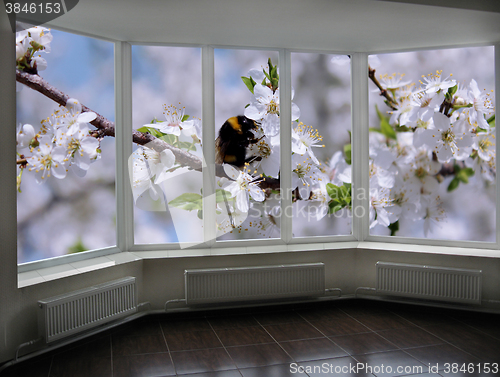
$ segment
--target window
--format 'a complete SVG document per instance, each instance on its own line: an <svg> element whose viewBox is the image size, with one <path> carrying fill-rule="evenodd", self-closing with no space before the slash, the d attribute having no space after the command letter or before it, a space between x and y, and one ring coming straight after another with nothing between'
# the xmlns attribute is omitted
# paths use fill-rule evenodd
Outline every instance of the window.
<svg viewBox="0 0 500 377"><path fill-rule="evenodd" d="M299 179L298 188L295 192L295 199L292 223L294 237L348 235L352 234L351 207L350 197L351 193L351 101L350 58L345 55L333 55L309 53L292 53L291 57L293 100L300 112L300 116L292 127L292 181Z"/></svg>
<svg viewBox="0 0 500 377"><path fill-rule="evenodd" d="M469 241L495 242L496 228L496 162L495 121L493 91L495 79L494 70L494 47L478 47L385 54L371 56L370 79L370 229L371 235L389 235L403 237Z"/></svg>
<svg viewBox="0 0 500 377"><path fill-rule="evenodd" d="M115 163L115 138L102 136L91 123L96 117L96 113L82 113L81 106L87 106L110 121L114 121L114 94L113 47L112 43L55 30L50 30L37 26L20 31L16 36L17 65L27 81L37 80L36 72L44 80L41 84L28 86L18 83L17 102L17 114L18 132L17 136L18 184L17 204L18 222L18 263L25 263L90 250L116 246ZM57 103L39 92L43 89L50 91L59 99L66 95L72 98L66 107L59 107Z"/></svg>
<svg viewBox="0 0 500 377"><path fill-rule="evenodd" d="M75 99L52 116L58 105L35 90L25 88L18 92L18 172L21 191L18 195L19 264L78 252L109 248L117 245L116 208L130 203L115 203L116 166L128 168L133 202L133 219L119 224L122 234L133 234L133 243L126 246L135 250L195 248L194 254L219 247L317 242L356 239L369 227L369 239L419 242L430 237L440 246L452 241L496 242L496 219L495 122L492 92L494 79L493 46L369 55L369 93L361 93L369 102L369 127L360 130L363 122L352 124L354 116L368 109L351 94L358 89L350 79L363 77L350 55L241 48L135 45L131 47L132 127L135 136L131 154L115 162L115 140L95 127L96 113L113 123L114 116L112 43L42 28L18 34L18 68L29 76L38 70L47 82ZM356 189L369 192L369 213L354 212L353 176L363 171L363 151L354 152L353 135L369 136L368 179ZM37 44L45 47L32 56L32 38L41 38ZM362 214L364 222L354 221L351 213ZM432 134L442 141L432 145ZM82 111L80 104L87 105L90 111Z"/></svg>
<svg viewBox="0 0 500 377"><path fill-rule="evenodd" d="M275 212L280 208L279 188L279 171L280 162L279 147L280 143L279 130L279 83L278 79L279 63L277 51L267 51L235 49L216 49L214 53L215 107L216 162L223 164L227 177L216 177L216 221L218 241L250 239L280 238L279 219ZM262 190L260 183L278 181L278 186ZM271 131L267 129L270 117L275 127ZM274 74L272 86L270 78ZM235 120L241 124L234 125Z"/></svg>
<svg viewBox="0 0 500 377"><path fill-rule="evenodd" d="M132 47L133 128L153 135L185 153L201 158L201 52L199 48L136 45ZM170 151L158 153L151 144L141 145L134 144L134 154L129 159L134 201L134 244L159 244L191 242L199 243L203 242L202 220L202 176L200 172L186 171Z"/></svg>

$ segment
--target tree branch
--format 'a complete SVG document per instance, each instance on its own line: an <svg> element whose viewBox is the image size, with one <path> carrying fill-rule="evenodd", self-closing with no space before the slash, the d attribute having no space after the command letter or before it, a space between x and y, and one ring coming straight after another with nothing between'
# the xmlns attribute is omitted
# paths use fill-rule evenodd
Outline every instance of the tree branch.
<svg viewBox="0 0 500 377"><path fill-rule="evenodd" d="M160 139L156 138L150 134L139 132L135 130L133 132L133 142L140 145L145 145L159 152L168 149L174 153L177 162L182 165L187 166L195 170L201 171L202 163L200 159L193 155L171 145ZM51 85L40 76L16 70L16 80L21 83L42 94L62 106L66 106L67 102L71 97ZM97 114L96 120L89 122L99 130L98 135L115 137L115 123L107 119L101 115L82 104L82 112L87 112L91 111Z"/></svg>
<svg viewBox="0 0 500 377"><path fill-rule="evenodd" d="M387 99L388 103L387 103L389 107L393 110L397 110L397 102L392 98L387 90L383 88L379 81L378 80L375 76L375 69L372 69L369 65L368 70L368 75L374 84L378 87L380 91L380 95L384 96Z"/></svg>
<svg viewBox="0 0 500 377"><path fill-rule="evenodd" d="M133 142L139 145L144 145L159 152L168 149L172 151L176 158L176 162L183 166L186 166L194 170L202 171L202 160L191 154L173 146L160 139L159 139L148 133L144 133L134 130L132 137ZM21 83L42 94L62 106L66 106L67 102L71 97L50 84L38 75L16 70L16 80ZM82 104L82 112L93 112L97 115L96 119L89 122L98 129L93 136L99 137L106 136L115 137L115 123ZM264 189L280 189L280 179L266 178L266 180L260 182L259 186ZM215 175L221 177L226 177L222 165L216 164ZM19 159L18 164L22 164L25 162Z"/></svg>

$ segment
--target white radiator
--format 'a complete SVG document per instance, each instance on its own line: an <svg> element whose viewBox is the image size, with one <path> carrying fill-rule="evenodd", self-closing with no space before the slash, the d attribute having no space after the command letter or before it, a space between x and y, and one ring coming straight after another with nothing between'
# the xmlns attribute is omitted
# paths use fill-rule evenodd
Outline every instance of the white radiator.
<svg viewBox="0 0 500 377"><path fill-rule="evenodd" d="M379 262L376 264L377 274L377 292L386 295L390 295L423 299L427 299L451 302L473 304L481 304L482 278L482 270L477 270L437 267L394 263Z"/></svg>
<svg viewBox="0 0 500 377"><path fill-rule="evenodd" d="M40 336L48 343L132 314L137 311L137 299L135 277L124 278L66 294L38 301L39 311L38 320Z"/></svg>
<svg viewBox="0 0 500 377"><path fill-rule="evenodd" d="M304 297L317 297L325 294L325 275L323 262L306 264L253 267L185 270L185 296L187 305L257 300L264 300L281 298Z"/></svg>

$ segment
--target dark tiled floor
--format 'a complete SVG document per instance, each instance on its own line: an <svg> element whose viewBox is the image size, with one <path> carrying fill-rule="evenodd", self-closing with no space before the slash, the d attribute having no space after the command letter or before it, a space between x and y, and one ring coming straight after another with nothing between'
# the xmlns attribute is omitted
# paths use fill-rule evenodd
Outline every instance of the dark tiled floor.
<svg viewBox="0 0 500 377"><path fill-rule="evenodd" d="M0 377L158 377L169 376L204 377L375 376L489 376L500 375L495 363L500 363L500 316L469 312L363 300L338 300L319 303L183 313L148 316L6 369Z"/></svg>

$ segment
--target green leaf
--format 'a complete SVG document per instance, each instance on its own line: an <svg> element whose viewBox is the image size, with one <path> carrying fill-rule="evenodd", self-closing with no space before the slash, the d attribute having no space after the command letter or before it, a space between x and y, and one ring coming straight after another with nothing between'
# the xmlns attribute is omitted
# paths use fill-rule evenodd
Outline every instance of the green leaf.
<svg viewBox="0 0 500 377"><path fill-rule="evenodd" d="M390 224L387 228L391 230L391 232L390 236L395 236L397 231L399 230L399 220L395 222Z"/></svg>
<svg viewBox="0 0 500 377"><path fill-rule="evenodd" d="M380 121L380 127L381 133L385 135L388 138L395 140L397 139L396 133L392 126L389 123L387 117L386 117L382 114L378 108L378 106L374 106L376 107L376 111Z"/></svg>
<svg viewBox="0 0 500 377"><path fill-rule="evenodd" d="M264 70L263 71L266 77L269 81L271 81L271 77L270 77L269 73Z"/></svg>
<svg viewBox="0 0 500 377"><path fill-rule="evenodd" d="M166 134L163 133L156 128L145 126L144 126L136 130L143 133L149 133L155 137L158 138L160 138Z"/></svg>
<svg viewBox="0 0 500 377"><path fill-rule="evenodd" d="M379 128L371 127L369 129L370 132L375 132L383 134L382 133L382 132Z"/></svg>
<svg viewBox="0 0 500 377"><path fill-rule="evenodd" d="M326 186L327 192L331 199L338 200L340 196L339 194L340 190L341 189L337 186L332 184L333 183L328 183Z"/></svg>
<svg viewBox="0 0 500 377"><path fill-rule="evenodd" d="M387 121L381 121L381 130L384 135L388 138L395 140L397 139L396 133L392 127L391 127Z"/></svg>
<svg viewBox="0 0 500 377"><path fill-rule="evenodd" d="M203 218L203 212L202 210L198 210L197 215L197 216L201 221Z"/></svg>
<svg viewBox="0 0 500 377"><path fill-rule="evenodd" d="M189 211L196 210L202 210L202 195L194 193L185 193L169 202L168 201L168 205L179 208Z"/></svg>
<svg viewBox="0 0 500 377"><path fill-rule="evenodd" d="M170 134L163 134L160 138L166 142L167 143L173 145L177 143L178 141L178 137L174 135Z"/></svg>
<svg viewBox="0 0 500 377"><path fill-rule="evenodd" d="M276 90L278 88L279 84L279 79L275 78L272 78L271 80L271 84L273 88L273 90Z"/></svg>
<svg viewBox="0 0 500 377"><path fill-rule="evenodd" d="M86 248L81 239L82 238L78 238L78 240L72 245L68 248L68 254L71 254L83 252L88 250L88 248Z"/></svg>
<svg viewBox="0 0 500 377"><path fill-rule="evenodd" d="M489 118L488 117L487 122L490 126L491 127L495 127L495 114L494 114Z"/></svg>
<svg viewBox="0 0 500 377"><path fill-rule="evenodd" d="M339 211L340 210L346 206L341 204L337 201L333 201L329 203L329 209L328 213L331 214L332 214Z"/></svg>
<svg viewBox="0 0 500 377"><path fill-rule="evenodd" d="M178 143L178 147L182 149L186 149L188 151L196 151L196 147L193 143L189 142L184 142L182 141Z"/></svg>
<svg viewBox="0 0 500 377"><path fill-rule="evenodd" d="M450 183L447 189L448 192L451 192L456 189L459 185L460 181L459 179L455 177Z"/></svg>
<svg viewBox="0 0 500 377"><path fill-rule="evenodd" d="M344 147L344 156L345 160L348 165L351 165L352 160L352 156L351 151L352 153L352 148L351 144L345 144Z"/></svg>
<svg viewBox="0 0 500 377"><path fill-rule="evenodd" d="M448 93L451 97L452 96L456 93L458 89L458 85L456 85L448 89Z"/></svg>
<svg viewBox="0 0 500 377"><path fill-rule="evenodd" d="M469 179L470 176L474 175L474 170L471 168L462 168L464 169L460 169L456 174L455 179L457 179L461 182L466 183L468 183Z"/></svg>
<svg viewBox="0 0 500 377"><path fill-rule="evenodd" d="M244 83L250 91L253 95L254 93L254 87L256 84L256 83L251 76L250 78L246 77L243 76L241 77Z"/></svg>
<svg viewBox="0 0 500 377"><path fill-rule="evenodd" d="M468 177L469 175L469 177L474 175L475 173L474 169L470 168L465 168L460 171L466 172L465 173Z"/></svg>
<svg viewBox="0 0 500 377"><path fill-rule="evenodd" d="M186 114L182 117L181 122L183 122L189 119L190 116Z"/></svg>
<svg viewBox="0 0 500 377"><path fill-rule="evenodd" d="M216 189L216 203L219 203L227 201L234 201L234 199L231 194L231 193L225 190L221 189Z"/></svg>

